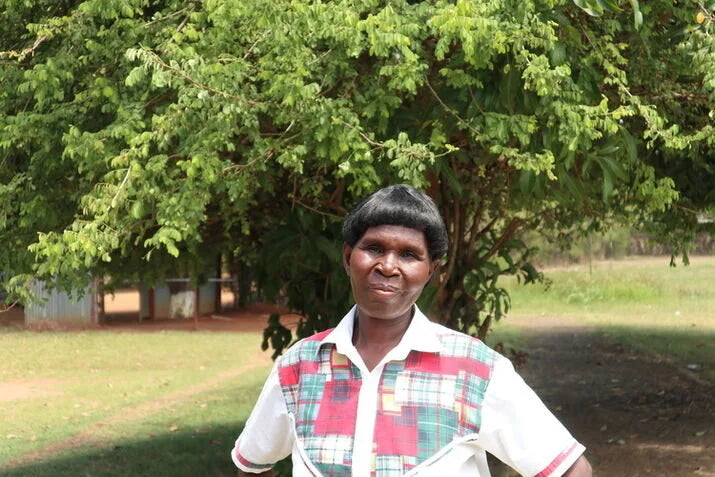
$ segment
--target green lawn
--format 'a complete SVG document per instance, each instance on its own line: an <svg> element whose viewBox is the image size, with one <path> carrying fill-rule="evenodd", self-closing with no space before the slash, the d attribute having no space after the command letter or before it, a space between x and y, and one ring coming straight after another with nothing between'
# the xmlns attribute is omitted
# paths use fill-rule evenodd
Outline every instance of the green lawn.
<svg viewBox="0 0 715 477"><path fill-rule="evenodd" d="M669 267L666 257L594 263L592 275L587 264L547 269L545 273L550 282L550 286L536 285L521 286L511 279L504 282L512 297L511 317L528 316L556 316L596 329L614 340L628 344L642 351L670 357L680 365L695 364L701 366L700 375L711 381L715 380L715 257L692 257L690 266ZM513 333L515 326L507 319L495 327L498 333L502 328Z"/></svg>
<svg viewBox="0 0 715 477"><path fill-rule="evenodd" d="M3 366L0 382L12 384L9 389L29 386L34 393L26 398L9 400L0 396L0 412L3 416L0 451L0 475L217 475L236 475L228 453L248 414L270 368L270 359L258 349L261 337L257 334L164 332L160 333L125 333L101 332L61 333L3 332L0 336L0 356ZM7 463L38 451L45 453L20 467L10 468Z"/></svg>
<svg viewBox="0 0 715 477"><path fill-rule="evenodd" d="M3 417L0 433L0 476L153 476L236 475L228 453L254 403L270 367L270 359L259 350L260 334L163 332L157 333L76 332L28 332L0 330L0 383L12 385L3 389L29 389L31 394L14 400L0 394L0 411ZM510 281L505 283L512 293L513 308L510 316L555 316L608 333L610 337L646 351L666 355L683 364L696 363L702 365L701 375L713 381L715 349L715 258L694 258L690 267L669 268L665 258L595 264L592 276L586 266L546 270L552 283L547 291L541 285L524 287ZM505 318L488 338L490 345L499 342L518 347L523 337L516 320ZM37 455L22 466L8 466L8 462Z"/></svg>

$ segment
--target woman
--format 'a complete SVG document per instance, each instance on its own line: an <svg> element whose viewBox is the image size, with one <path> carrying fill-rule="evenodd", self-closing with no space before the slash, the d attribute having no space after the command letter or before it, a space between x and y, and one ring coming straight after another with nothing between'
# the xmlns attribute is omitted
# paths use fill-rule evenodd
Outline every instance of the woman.
<svg viewBox="0 0 715 477"><path fill-rule="evenodd" d="M336 476L375 477L404 475L452 477L489 475L485 451L494 455L524 475L551 476L590 476L590 465L582 454L585 448L574 439L515 372L510 362L476 339L429 321L414 304L447 251L447 232L435 204L428 196L406 185L395 185L380 190L365 198L346 218L343 229L343 265L348 275L356 304L335 328L297 342L277 361L250 417L233 450L232 457L240 471L253 474L269 471L273 463L292 454L294 476Z"/></svg>

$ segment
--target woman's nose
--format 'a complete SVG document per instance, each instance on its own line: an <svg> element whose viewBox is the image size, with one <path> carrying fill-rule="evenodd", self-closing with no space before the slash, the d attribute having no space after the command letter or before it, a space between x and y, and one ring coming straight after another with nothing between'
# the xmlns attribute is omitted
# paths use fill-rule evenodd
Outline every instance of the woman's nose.
<svg viewBox="0 0 715 477"><path fill-rule="evenodd" d="M380 261L378 265L378 270L384 275L388 276L396 274L397 264L397 259L394 253L387 253L382 256Z"/></svg>

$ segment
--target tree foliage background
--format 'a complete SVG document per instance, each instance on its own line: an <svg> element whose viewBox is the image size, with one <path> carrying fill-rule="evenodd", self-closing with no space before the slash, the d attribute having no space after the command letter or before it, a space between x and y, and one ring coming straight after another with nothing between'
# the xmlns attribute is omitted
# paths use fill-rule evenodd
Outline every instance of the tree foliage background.
<svg viewBox="0 0 715 477"><path fill-rule="evenodd" d="M638 2L531 0L320 1L168 0L0 0L0 244L1 286L9 291L8 301L30 299L24 286L35 276L69 289L83 286L94 276L151 283L179 274L199 280L220 253L238 267L255 270L258 287L269 300L284 296L289 306L306 317L297 330L300 337L335 324L349 305L350 293L339 258L341 217L362 197L384 183L406 182L427 190L439 204L450 232L450 250L440 273L423 296L422 305L448 326L482 336L509 309L509 296L496 284L499 275L517 275L527 283L541 279L530 260L533 251L519 238L526 231L551 231L561 240L623 222L652 230L679 254L699 227L697 216L712 214L714 201L715 2L656 0L640 6ZM265 337L278 352L293 338L274 321Z"/></svg>

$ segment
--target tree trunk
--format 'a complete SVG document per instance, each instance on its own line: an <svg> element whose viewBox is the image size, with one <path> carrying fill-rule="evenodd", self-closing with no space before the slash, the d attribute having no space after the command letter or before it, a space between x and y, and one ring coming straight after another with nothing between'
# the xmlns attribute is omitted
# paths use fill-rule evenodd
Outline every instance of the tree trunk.
<svg viewBox="0 0 715 477"><path fill-rule="evenodd" d="M216 285L214 297L214 311L219 314L222 310L222 299L221 297L222 293L223 283L219 281L215 282L215 286ZM217 261L216 278L220 280L222 277L222 254L218 254Z"/></svg>

